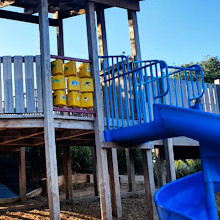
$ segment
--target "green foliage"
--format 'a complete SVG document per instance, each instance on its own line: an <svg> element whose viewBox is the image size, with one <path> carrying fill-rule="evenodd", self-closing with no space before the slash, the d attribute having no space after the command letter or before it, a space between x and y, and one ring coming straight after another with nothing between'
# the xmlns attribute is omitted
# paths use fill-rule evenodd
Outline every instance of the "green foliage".
<svg viewBox="0 0 220 220"><path fill-rule="evenodd" d="M200 65L202 67L204 75L204 79L206 83L213 83L215 79L220 79L220 59L217 57L208 57L208 59L207 60L196 63L192 63L182 65L182 67L187 67L196 64Z"/></svg>
<svg viewBox="0 0 220 220"><path fill-rule="evenodd" d="M175 161L175 166L177 179L191 174L195 173L199 171L201 171L201 160L196 160L188 159L183 161L181 160Z"/></svg>

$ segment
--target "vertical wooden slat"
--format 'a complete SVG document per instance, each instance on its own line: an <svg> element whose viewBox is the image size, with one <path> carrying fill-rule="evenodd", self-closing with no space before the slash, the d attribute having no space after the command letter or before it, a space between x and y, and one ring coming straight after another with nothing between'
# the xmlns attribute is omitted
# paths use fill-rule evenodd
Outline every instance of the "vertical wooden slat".
<svg viewBox="0 0 220 220"><path fill-rule="evenodd" d="M2 90L3 92L2 85L2 79L1 66L2 66L1 62L2 60L0 56L0 113L3 113L3 99Z"/></svg>
<svg viewBox="0 0 220 220"><path fill-rule="evenodd" d="M40 40L41 62L43 92L44 114L44 133L45 145L46 165L47 181L48 197L50 213L50 220L60 220L60 208L58 182L57 160L56 155L55 130L54 126L53 109L53 102L51 92L52 92L51 77L50 54L50 47L49 30L48 7L48 0L39 0L39 22Z"/></svg>
<svg viewBox="0 0 220 220"><path fill-rule="evenodd" d="M89 57L92 61L91 68L92 75L93 75L95 91L94 96L94 101L95 105L94 106L97 113L94 124L95 136L96 145L97 163L99 179L100 197L101 213L102 219L112 219L112 213L110 193L109 180L108 172L107 155L107 150L103 148L104 146L104 117L103 100L99 98L102 97L101 85L100 80L99 73L98 50L96 30L95 11L95 6L93 2L87 2L86 7L86 15L87 31L88 41Z"/></svg>
<svg viewBox="0 0 220 220"><path fill-rule="evenodd" d="M26 56L24 57L25 63L25 75L26 93L26 99L27 113L32 113L36 112L35 104L34 87L34 80L33 63L33 56Z"/></svg>
<svg viewBox="0 0 220 220"><path fill-rule="evenodd" d="M19 162L19 192L21 201L24 202L26 201L26 173L25 156L25 147L21 147L20 149Z"/></svg>
<svg viewBox="0 0 220 220"><path fill-rule="evenodd" d="M10 56L7 56L3 57L3 68L4 86L4 92L5 100L4 98L5 108L5 113L14 113L13 95L12 80L12 71L11 62L12 60Z"/></svg>
<svg viewBox="0 0 220 220"><path fill-rule="evenodd" d="M219 114L220 113L219 108L219 103L218 90L218 85L214 85L214 91L216 103L216 113Z"/></svg>
<svg viewBox="0 0 220 220"><path fill-rule="evenodd" d="M212 109L212 113L216 113L217 109L216 111L216 103L214 97L214 93L213 95L214 91L214 87L213 84L208 84L210 95L210 104Z"/></svg>
<svg viewBox="0 0 220 220"><path fill-rule="evenodd" d="M37 88L37 104L38 102L37 109L38 109L37 112L39 113L43 113L43 106L42 91L42 81L41 66L40 56L36 56L35 59L36 68L36 72Z"/></svg>
<svg viewBox="0 0 220 220"><path fill-rule="evenodd" d="M207 112L211 112L210 104L209 100L208 89L207 84L205 84L205 95L204 93L205 100L206 110Z"/></svg>
<svg viewBox="0 0 220 220"><path fill-rule="evenodd" d="M23 80L23 70L22 72L23 57L19 56L15 56L14 59L14 70L15 88L15 112L18 113L25 113L24 98Z"/></svg>

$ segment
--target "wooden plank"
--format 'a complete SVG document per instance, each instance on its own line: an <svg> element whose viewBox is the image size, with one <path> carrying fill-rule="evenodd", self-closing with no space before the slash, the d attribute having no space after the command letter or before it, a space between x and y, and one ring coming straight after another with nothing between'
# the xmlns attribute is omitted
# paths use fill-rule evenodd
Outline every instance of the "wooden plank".
<svg viewBox="0 0 220 220"><path fill-rule="evenodd" d="M209 94L207 84L205 84L205 94L204 92L205 102L206 110L207 112L211 112L210 103Z"/></svg>
<svg viewBox="0 0 220 220"><path fill-rule="evenodd" d="M68 146L64 147L63 148L63 158L64 174L64 182L66 198L67 200L71 199L69 200L73 199L73 192L72 177L71 160L71 156L70 147Z"/></svg>
<svg viewBox="0 0 220 220"><path fill-rule="evenodd" d="M35 56L36 73L37 89L37 112L39 113L43 113L43 105L42 88L42 82L41 65L41 60L40 56Z"/></svg>
<svg viewBox="0 0 220 220"><path fill-rule="evenodd" d="M22 69L23 61L23 57L19 56L15 56L14 59L14 71L15 89L15 112L18 113L25 113L24 95L23 80L23 67Z"/></svg>
<svg viewBox="0 0 220 220"><path fill-rule="evenodd" d="M168 138L170 139L165 139L164 142L165 157L166 161L167 173L167 178L168 182L170 182L176 180L175 164L174 159L173 145L172 138Z"/></svg>
<svg viewBox="0 0 220 220"><path fill-rule="evenodd" d="M142 150L143 169L144 171L145 189L146 198L147 210L147 219L150 220L156 220L157 218L156 210L155 207L153 199L155 192L155 187L154 178L153 167L152 154L151 150Z"/></svg>
<svg viewBox="0 0 220 220"><path fill-rule="evenodd" d="M155 148L155 154L156 164L157 180L158 186L161 187L166 184L166 174L165 165L164 163L165 159L164 154L161 147L157 147L159 148Z"/></svg>
<svg viewBox="0 0 220 220"><path fill-rule="evenodd" d="M212 84L208 84L210 95L210 101L212 112L212 113L216 113L217 111L216 106L216 102L214 94L214 85Z"/></svg>
<svg viewBox="0 0 220 220"><path fill-rule="evenodd" d="M25 156L25 147L21 147L20 149L19 160L19 193L20 199L22 202L23 203L25 202L27 198L26 197L26 173Z"/></svg>
<svg viewBox="0 0 220 220"><path fill-rule="evenodd" d="M60 220L60 209L59 196L58 181L57 162L56 153L55 134L53 112L53 104L51 92L52 92L51 77L50 52L49 26L48 13L48 0L38 0L39 4L39 8L40 38L41 63L42 74L43 88L43 93L44 115L44 127L45 149L46 160L47 182L48 195L50 214L50 220Z"/></svg>
<svg viewBox="0 0 220 220"><path fill-rule="evenodd" d="M96 30L95 12L95 8L94 3L88 2L86 5L86 13L87 33L89 53L89 57L92 62L91 65L91 71L93 76L94 82L94 91L95 89L94 98L95 110L97 113L94 124L95 128L96 151L97 157L97 163L99 179L100 198L101 210L101 215L102 219L112 219L112 212L110 195L109 178L108 173L107 154L107 150L103 149L104 145L104 117L103 100L99 98L102 97L101 85L99 73L98 50Z"/></svg>
<svg viewBox="0 0 220 220"><path fill-rule="evenodd" d="M133 150L127 149L125 149L126 161L127 172L128 178L128 182L129 192L136 192L136 185L135 176L134 159Z"/></svg>
<svg viewBox="0 0 220 220"><path fill-rule="evenodd" d="M220 111L220 80L216 80L214 81L215 85L215 89L216 87L215 92L216 96L216 100L218 111L219 113Z"/></svg>
<svg viewBox="0 0 220 220"><path fill-rule="evenodd" d="M108 164L110 180L111 199L112 209L113 216L114 216L120 219L121 217L122 219L122 206L121 201L120 186L119 179L118 166L117 153L117 149L108 149Z"/></svg>
<svg viewBox="0 0 220 220"><path fill-rule="evenodd" d="M12 61L10 56L7 56L3 57L3 69L4 87L4 97L5 109L5 113L14 113L13 95L12 80L12 72L11 61Z"/></svg>
<svg viewBox="0 0 220 220"><path fill-rule="evenodd" d="M39 22L39 17L37 16L31 15L15 12L3 10L0 10L0 18L8 19L13 20L26 22L38 24ZM51 19L50 17L49 22L50 26L54 26L54 27L58 26L58 21L55 19Z"/></svg>
<svg viewBox="0 0 220 220"><path fill-rule="evenodd" d="M119 0L121 1L117 0L91 0L92 2L105 5L108 6L114 7L118 7L126 9L134 10L135 11L139 11L140 9L139 5L139 1L135 0Z"/></svg>
<svg viewBox="0 0 220 220"><path fill-rule="evenodd" d="M91 148L92 158L93 174L94 186L94 190L95 196L98 196L99 194L98 190L98 186L97 171L97 160L95 146L92 146Z"/></svg>
<svg viewBox="0 0 220 220"><path fill-rule="evenodd" d="M141 51L139 35L138 24L137 20L137 16L136 11L132 10L129 10L127 11L128 15L129 32L130 34L130 42L132 55L136 61L141 61Z"/></svg>
<svg viewBox="0 0 220 220"><path fill-rule="evenodd" d="M2 66L1 61L2 60L0 56L0 113L3 113L3 84L2 79L3 81L2 77L2 73L1 66Z"/></svg>
<svg viewBox="0 0 220 220"><path fill-rule="evenodd" d="M36 111L35 103L34 88L34 80L33 63L33 56L26 56L24 57L25 63L25 75L26 93L26 103L27 113L35 113Z"/></svg>

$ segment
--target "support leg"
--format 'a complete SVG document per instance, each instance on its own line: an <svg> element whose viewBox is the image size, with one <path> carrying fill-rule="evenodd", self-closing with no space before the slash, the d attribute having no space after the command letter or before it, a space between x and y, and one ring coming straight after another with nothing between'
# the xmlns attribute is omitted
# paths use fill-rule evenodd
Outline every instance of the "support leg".
<svg viewBox="0 0 220 220"><path fill-rule="evenodd" d="M125 149L126 159L127 170L128 180L129 188L129 192L136 192L136 186L135 175L134 162L134 158L132 152L133 151L129 149Z"/></svg>
<svg viewBox="0 0 220 220"><path fill-rule="evenodd" d="M25 156L25 147L21 147L20 149L19 156L19 189L20 199L22 202L22 203L26 201L26 173Z"/></svg>
<svg viewBox="0 0 220 220"><path fill-rule="evenodd" d="M171 138L167 139L165 139L164 142L165 157L166 161L167 175L167 181L170 182L176 180L175 164L174 157L173 146L173 142Z"/></svg>
<svg viewBox="0 0 220 220"><path fill-rule="evenodd" d="M96 155L95 146L92 146L91 148L92 156L93 168L93 172L94 188L95 196L98 196L99 195L98 188L97 173L97 159Z"/></svg>
<svg viewBox="0 0 220 220"><path fill-rule="evenodd" d="M164 151L163 153L162 148L158 146L159 147L155 148L155 156L156 162L157 178L157 182L159 187L161 187L166 184L166 171L164 162L165 158L164 157Z"/></svg>
<svg viewBox="0 0 220 220"><path fill-rule="evenodd" d="M63 158L64 174L64 181L65 187L66 199L71 199L69 200L73 199L73 190L72 177L71 160L71 155L70 148L69 146L65 146L64 148L63 146Z"/></svg>
<svg viewBox="0 0 220 220"><path fill-rule="evenodd" d="M155 207L153 199L155 192L155 186L153 169L152 152L151 150L144 150L146 149L142 150L143 167L144 173L145 186L147 205L147 219L152 220L157 219L157 216Z"/></svg>
<svg viewBox="0 0 220 220"><path fill-rule="evenodd" d="M121 200L120 189L119 176L118 169L117 150L115 149L108 149L108 163L110 179L110 183L111 197L112 210L113 216L117 217L118 218L122 218L122 211Z"/></svg>

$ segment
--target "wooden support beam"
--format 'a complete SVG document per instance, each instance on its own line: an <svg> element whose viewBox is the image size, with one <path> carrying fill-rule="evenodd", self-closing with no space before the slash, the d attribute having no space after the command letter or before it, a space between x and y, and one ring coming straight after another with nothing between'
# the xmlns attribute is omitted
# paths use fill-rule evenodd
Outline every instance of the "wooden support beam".
<svg viewBox="0 0 220 220"><path fill-rule="evenodd" d="M118 218L122 218L122 208L120 190L119 176L118 167L117 153L117 149L108 149L108 164L109 172L110 184L111 196L112 212L113 216L117 217ZM99 9L95 12L97 12L97 25L98 31L99 51L100 55L108 56L107 36L106 31L105 18L104 9Z"/></svg>
<svg viewBox="0 0 220 220"><path fill-rule="evenodd" d="M93 146L91 147L92 159L93 172L94 188L95 196L98 196L99 194L98 190L98 186L97 171L97 160L95 146Z"/></svg>
<svg viewBox="0 0 220 220"><path fill-rule="evenodd" d="M25 147L21 147L20 149L19 156L19 195L20 199L22 202L23 203L25 202L27 198L26 197L26 172L25 155Z"/></svg>
<svg viewBox="0 0 220 220"><path fill-rule="evenodd" d="M217 107L219 110L220 113L220 79L216 79L214 82L214 83L216 86L216 95L217 93L216 101Z"/></svg>
<svg viewBox="0 0 220 220"><path fill-rule="evenodd" d="M127 149L125 149L126 161L127 172L128 178L129 192L136 192L136 187L135 174L134 161L133 150Z"/></svg>
<svg viewBox="0 0 220 220"><path fill-rule="evenodd" d="M121 197L120 190L119 175L118 166L117 153L117 149L108 149L108 164L110 180L111 199L112 209L113 216L114 216L120 219L121 217L122 219L122 210Z"/></svg>
<svg viewBox="0 0 220 220"><path fill-rule="evenodd" d="M73 199L73 191L72 176L71 159L71 155L70 148L69 146L65 146L64 148L63 146L63 158L64 174L64 182L66 197L67 200L69 200Z"/></svg>
<svg viewBox="0 0 220 220"><path fill-rule="evenodd" d="M153 166L152 155L152 151L150 150L142 150L143 169L144 171L145 189L146 196L147 212L147 219L150 220L156 220L157 218L156 210L155 207L153 199L155 192L155 186L154 177Z"/></svg>
<svg viewBox="0 0 220 220"><path fill-rule="evenodd" d="M155 154L156 164L157 178L157 182L159 187L161 187L166 184L166 171L164 161L165 161L164 152L163 150L162 152L162 148L158 146L157 149L155 146Z"/></svg>
<svg viewBox="0 0 220 220"><path fill-rule="evenodd" d="M99 181L98 179L99 185L100 198L101 210L101 215L102 219L112 219L112 213L110 193L107 157L107 150L103 149L104 145L104 115L103 100L99 97L102 97L101 85L99 73L98 48L97 41L96 27L95 14L95 8L94 3L88 2L86 5L86 13L87 33L88 39L89 59L92 61L91 66L91 71L93 76L94 82L94 91L95 89L94 98L94 102L95 106L94 107L96 112L96 116L94 124L95 135L96 147L97 162Z"/></svg>
<svg viewBox="0 0 220 220"><path fill-rule="evenodd" d="M3 10L0 10L0 18L8 19L13 20L26 22L30 23L39 24L39 17L37 16L26 14L15 12ZM54 27L58 26L58 21L55 19L51 19L50 17L49 21L49 25L51 26L55 26Z"/></svg>
<svg viewBox="0 0 220 220"><path fill-rule="evenodd" d="M126 9L134 10L135 11L139 11L140 9L139 5L139 1L137 0L119 0L121 1L117 0L89 0L95 3L101 4L107 6L114 7L118 7Z"/></svg>
<svg viewBox="0 0 220 220"><path fill-rule="evenodd" d="M41 62L43 89L44 116L44 127L45 149L46 161L47 181L48 195L50 214L50 220L60 220L60 206L59 195L58 182L57 161L56 154L55 133L53 113L53 103L51 94L52 90L51 79L50 51L49 29L48 10L48 0L39 0L39 16L40 40Z"/></svg>
<svg viewBox="0 0 220 220"><path fill-rule="evenodd" d="M175 163L174 158L173 145L172 138L168 138L170 139L165 139L164 142L165 157L166 163L167 179L168 183L169 182L176 180L176 178Z"/></svg>
<svg viewBox="0 0 220 220"><path fill-rule="evenodd" d="M128 22L129 26L130 40L132 56L133 56L134 60L139 61L141 61L141 50L140 43L139 32L138 27L137 16L136 12L132 10L128 10Z"/></svg>

